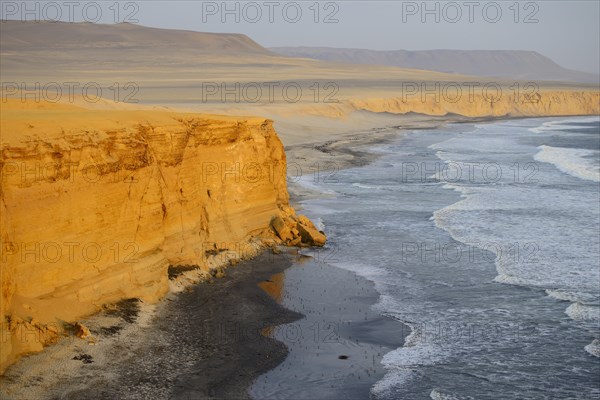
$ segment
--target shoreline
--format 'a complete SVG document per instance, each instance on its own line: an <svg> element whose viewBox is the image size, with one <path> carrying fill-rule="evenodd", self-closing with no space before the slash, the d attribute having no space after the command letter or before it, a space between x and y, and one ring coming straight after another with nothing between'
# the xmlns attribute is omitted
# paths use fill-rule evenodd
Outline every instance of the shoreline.
<svg viewBox="0 0 600 400"><path fill-rule="evenodd" d="M365 398L375 382L383 377L386 371L380 361L384 354L402 345L410 330L408 326L370 309L380 299L373 283L353 273L299 253L297 249L280 248L274 251L265 250L256 257L233 266L219 279L190 286L178 293L172 292L157 304L147 304L135 299L130 299L84 321L93 336L86 341L73 337L46 348L43 352L24 357L8 369L2 379L2 397L8 399L32 398L107 399L250 399L251 390L260 377L263 387L274 373L285 371L284 362L290 358L305 357L335 363L340 369L323 368L323 374L331 373L340 385L327 389L333 398ZM285 382L298 383L293 377L322 372L307 364L305 368L296 368ZM286 337L291 327L302 332L301 339ZM323 330L313 339L311 328L316 322ZM328 286L332 279L336 281L337 292ZM316 307L326 303L328 310Z"/></svg>
<svg viewBox="0 0 600 400"><path fill-rule="evenodd" d="M373 282L353 272L327 262L329 257L315 254L314 258L306 255L278 277L283 283L283 291L278 302L290 310L303 314L303 318L292 323L284 324L273 328L271 336L285 344L289 353L283 362L256 379L249 390L252 397L258 399L365 399L370 397L372 387L386 375L387 371L381 361L385 354L402 346L410 331L409 326L383 314L372 308L381 300Z"/></svg>
<svg viewBox="0 0 600 400"><path fill-rule="evenodd" d="M28 356L11 366L0 380L9 380L2 383L2 393L11 398L5 391L7 386L14 388L20 385L33 393L47 393L49 398L71 389L70 398L114 398L115 393L94 392L93 388L82 388L78 381L83 376L88 384L103 386L100 381L91 378L88 369L91 365L96 373L104 370L102 362L124 365L123 374L133 368L126 357L112 349L110 344L118 343L120 335L129 334L124 343L148 340L148 328L154 324L159 324L163 327L180 322L164 311L195 294L204 300L198 306L213 302L208 311L224 323L231 317L230 321L252 327L256 334L251 340L243 343L255 342L255 349L262 349L261 354L250 354L241 342L227 344L229 361L220 360L219 348L213 345L201 348L205 357L213 357L214 367L200 369L202 374L191 374L195 384L215 390L199 393L194 391L198 388L177 384L178 398L248 398L246 392L257 377L278 367L288 353L285 343L263 335L266 325L259 330L253 321L267 321L270 328L302 319L303 315L283 307L257 285L292 267L297 249L285 249L283 255L274 255L266 248L258 256L227 269L224 278L218 279L213 284L203 283L186 287L181 293L171 292L157 304L149 305L142 304L134 321L113 333L110 329L119 325L106 325L105 314L95 315L83 321L88 327L88 321L100 320L100 325L94 326L94 321L89 325L93 335L101 340L95 343L71 337L47 348L42 352ZM318 155L321 160L335 160L344 169L366 165L376 160L380 155L365 150L370 147L393 140L407 130L438 128L449 123L490 122L508 118L494 118L462 120L462 118L440 120L377 129L367 132L347 134L337 140L330 140L286 147L289 157L300 154L297 149ZM301 202L323 194L301 188L296 182L287 182L291 205L299 212L302 208ZM238 309L236 314L216 310L222 307L230 311L247 303L238 301L245 295L264 309L244 318ZM44 362L60 366L60 372L50 374L43 368ZM221 305L219 293L224 293L231 297L230 305ZM118 368L107 371L106 383L121 375L114 373ZM152 387L152 382L140 374L137 379ZM245 371L242 377L234 375L242 366ZM154 387L148 394L155 396L160 393ZM127 398L142 398L132 392ZM47 382L47 378L56 379L55 383ZM117 361L109 361L111 353ZM132 371L123 376L131 378ZM265 264L265 257L272 260ZM15 398L23 398L20 392ZM198 316L202 315L203 310L199 310ZM67 354L74 356L63 358ZM40 378L36 379L36 371Z"/></svg>
<svg viewBox="0 0 600 400"><path fill-rule="evenodd" d="M321 140L285 146L288 166L292 165L294 171L293 180L288 179L288 191L290 195L290 204L298 211L302 210L301 201L322 197L328 195L298 184L297 180L312 174L315 180L333 178L338 171L345 169L365 166L377 160L381 154L370 151L374 146L389 143L408 131L417 130L437 129L452 123L467 123L490 122L508 119L518 119L522 117L507 118L499 117L480 117L472 118L455 115L451 115L440 117L430 116L423 114L408 115L397 115L398 120L397 124L352 132L342 135L331 135Z"/></svg>
<svg viewBox="0 0 600 400"><path fill-rule="evenodd" d="M316 179L323 179L332 178L336 172L345 169L365 166L377 160L381 155L368 150L374 146L389 143L407 131L418 130L438 129L450 124L490 123L504 121L537 118L565 118L584 117L580 115L541 116L537 117L528 116L474 117L466 117L458 115L449 115L440 117L418 114L407 116L400 114L396 116L399 120L397 125L390 125L364 130L350 132L344 135L332 135L321 140L285 146L288 164L296 164L292 182L288 179L288 191L290 195L290 204L298 211L302 210L301 201L322 197L327 195L297 183L298 179L311 175Z"/></svg>
<svg viewBox="0 0 600 400"><path fill-rule="evenodd" d="M170 291L157 303L141 303L141 309L143 316L141 326L137 326L137 323L121 326L119 321L106 319L106 313L102 311L108 308L119 308L121 302L114 304L108 303L98 312L80 319L81 323L92 331L92 338L79 339L73 330L68 330L61 334L58 342L45 347L43 351L24 355L22 359L11 365L0 378L3 393L10 385L9 391L18 391L20 387L28 391L41 389L40 394L46 392L48 388L60 386L66 389L70 385L64 385L63 382L68 382L71 375L77 373L76 368L68 363L72 360L79 361L85 364L92 360L87 353L96 353L96 360L88 363L99 365L101 355L102 343L95 339L103 337L102 333L107 333L103 339L108 339L112 336L135 337L156 314L157 310L182 291L190 290L205 278L204 274L198 275L198 271L190 271L169 282ZM60 373L48 376L47 371L39 371L39 365L46 365L53 367L60 364ZM34 385L28 384L27 376L31 379L40 383ZM376 142L380 139L377 137L367 142L371 143ZM220 267L217 272L217 276L223 273ZM227 265L236 260L225 260ZM91 345L96 351L88 352ZM369 153L362 153L361 158ZM297 202L292 201L292 205L297 205ZM104 348L109 354L109 348Z"/></svg>
<svg viewBox="0 0 600 400"><path fill-rule="evenodd" d="M136 357L128 352L140 348L140 343L147 342L152 335L152 326L158 324L176 324L177 320L168 310L194 293L203 298L205 303L213 301L216 305L207 309L225 323L230 315L227 311L215 312L220 306L218 291L238 284L243 290L231 290L228 294L233 300L225 307L230 310L233 304L246 304L240 300L244 293L260 300L264 308L260 317L258 313L235 320L240 324L262 321L272 328L304 317L279 305L260 288L257 284L291 267L293 255L298 249L283 248L284 255L274 255L269 248L262 250L256 257L241 261L242 267L228 267L223 277L211 283L204 283L196 270L184 272L170 281L171 290L159 303L150 304L128 300L107 306L106 310L81 320L84 325L90 329L92 336L83 340L73 335L47 347L42 352L27 355L9 367L0 379L1 393L9 399L26 397L45 398L66 394L71 398L114 398L115 393L122 396L119 392L110 393L99 389L121 376L128 376ZM285 343L260 335L254 335L254 340L260 342L265 357L259 357L244 350L230 348L229 353L243 358L245 367L244 377L226 385L227 391L223 393L213 382L222 382L224 378L218 379L234 372L239 366L238 361L221 364L219 372L207 376L206 371L218 368L203 370L200 386L217 388L212 392L196 393L192 396L247 398L247 390L255 378L279 365L288 352ZM380 129L374 129L366 140L358 141L352 133L349 138L331 144L335 151L352 157L346 168L370 163L377 158L376 154L365 151L353 151L343 147L359 142L361 147L369 147L377 143L383 143L397 137L398 132L396 126ZM302 205L295 200L290 183L290 204L298 210ZM130 391L124 398L143 398ZM218 350L213 347L211 351L203 347L203 355L210 357L209 352ZM160 394L155 388L148 393L155 396ZM180 390L185 399L186 387L182 386ZM371 306L377 302L378 297L371 298ZM90 370L99 376L90 379ZM265 257L275 262L264 263ZM47 367L55 371L49 374ZM373 284L365 280L367 286Z"/></svg>
<svg viewBox="0 0 600 400"><path fill-rule="evenodd" d="M95 339L86 341L73 337L48 347L42 352L23 357L19 362L9 367L2 378L2 396L6 399L67 397L71 399L104 399L125 398L130 399L161 398L249 398L246 392L253 379L279 364L288 353L285 344L263 334L270 327L298 320L302 316L279 305L259 284L292 266L292 261L297 255L297 250L284 248L281 255L265 249L256 257L229 268L224 276L213 281L189 286L181 292L168 294L160 303L150 305L132 300L123 303L114 310L93 316L85 321Z"/></svg>

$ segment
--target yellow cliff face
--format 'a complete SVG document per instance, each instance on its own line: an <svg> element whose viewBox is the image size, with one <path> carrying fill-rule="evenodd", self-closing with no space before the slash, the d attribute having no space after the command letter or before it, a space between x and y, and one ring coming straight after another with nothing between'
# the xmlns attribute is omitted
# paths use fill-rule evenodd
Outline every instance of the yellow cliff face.
<svg viewBox="0 0 600 400"><path fill-rule="evenodd" d="M375 112L386 112L398 114L403 114L411 112L435 116L443 116L449 114L454 114L469 117L535 117L569 115L594 115L600 113L600 92L596 90L555 90L542 88L529 92L516 93L514 89L503 87L498 91L463 93L459 96L455 93L444 92L441 85L439 90L434 90L430 93L418 90L413 93L394 98L381 98L349 100L348 104L355 110L365 110Z"/></svg>
<svg viewBox="0 0 600 400"><path fill-rule="evenodd" d="M269 120L243 117L234 118L196 114L182 114L159 111L88 110L69 105L14 102L4 103L1 128L2 179L0 188L2 257L0 318L2 329L0 372L22 353L41 350L43 344L57 340L63 321L70 322L98 310L103 304L133 297L155 302L168 291L168 265L195 265L207 270L207 257L226 250L237 252L241 258L248 243L259 237L281 242L271 227L271 220L296 218L288 203L284 149Z"/></svg>
<svg viewBox="0 0 600 400"><path fill-rule="evenodd" d="M393 90L387 92L353 93L335 103L299 103L284 110L261 110L263 114L272 115L275 119L292 120L297 116L311 116L343 121L351 117L356 111L366 111L376 113L385 113L401 115L412 113L433 116L455 115L472 118L498 118L591 115L600 114L600 90L589 88L569 88L557 89L541 87L533 90L516 93L514 87L498 86L499 90L491 89L487 92L473 90L472 94L465 89L459 95L455 92L451 92L451 84L430 83L427 91L417 86L409 94L400 87L395 94ZM248 108L241 111L248 112Z"/></svg>

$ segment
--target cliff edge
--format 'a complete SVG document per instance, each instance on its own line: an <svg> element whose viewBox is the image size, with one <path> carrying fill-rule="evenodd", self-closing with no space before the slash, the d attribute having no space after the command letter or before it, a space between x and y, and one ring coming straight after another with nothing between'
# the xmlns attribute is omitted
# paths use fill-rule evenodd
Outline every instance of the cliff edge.
<svg viewBox="0 0 600 400"><path fill-rule="evenodd" d="M156 301L169 291L169 268L196 268L206 272L255 254L262 248L280 243L300 246L323 245L326 237L304 216L296 216L288 201L285 151L269 119L174 113L162 111L90 110L71 105L33 102L9 101L2 104L0 168L2 172L0 190L1 226L0 315L2 339L0 343L0 373L23 354L42 350L43 346L59 339L67 328L84 329L76 325L77 319L100 310L104 304L135 297L150 302Z"/></svg>

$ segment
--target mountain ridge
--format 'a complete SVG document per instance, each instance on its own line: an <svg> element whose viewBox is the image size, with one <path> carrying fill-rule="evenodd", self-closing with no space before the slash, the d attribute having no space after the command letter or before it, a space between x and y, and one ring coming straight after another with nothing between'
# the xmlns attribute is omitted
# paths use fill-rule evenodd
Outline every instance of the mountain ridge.
<svg viewBox="0 0 600 400"><path fill-rule="evenodd" d="M224 33L202 32L187 30L157 28L128 23L110 24L97 24L86 22L77 23L40 21L36 23L16 21L5 21L0 24L0 30L2 34L2 51L10 50L21 45L26 45L30 48L40 46L46 49L55 47L68 48L84 47L101 48L142 48L151 47L188 48L197 51L246 53L272 55L271 52L244 34L238 33Z"/></svg>
<svg viewBox="0 0 600 400"><path fill-rule="evenodd" d="M314 47L272 47L268 49L283 56L315 59L323 61L353 63L354 64L381 65L478 76L506 78L589 83L599 83L600 75L564 68L549 58L535 51L525 50L460 50L444 49L411 51L407 50L374 50L354 48Z"/></svg>

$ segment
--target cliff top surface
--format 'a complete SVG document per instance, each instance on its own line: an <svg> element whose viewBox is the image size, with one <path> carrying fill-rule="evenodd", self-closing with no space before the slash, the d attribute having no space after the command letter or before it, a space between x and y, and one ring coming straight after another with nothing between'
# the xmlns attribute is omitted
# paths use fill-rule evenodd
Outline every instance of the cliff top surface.
<svg viewBox="0 0 600 400"><path fill-rule="evenodd" d="M207 124L236 123L245 122L251 124L259 124L265 122L266 118L241 116L231 116L197 113L182 113L169 111L163 108L158 109L137 109L125 104L119 104L103 100L92 109L80 99L73 103L54 103L43 101L13 99L7 98L1 102L2 118L0 122L0 146L16 146L32 140L42 140L59 139L70 132L76 132L80 133L130 129L141 125L158 126L162 127L181 126L181 120L200 120Z"/></svg>

